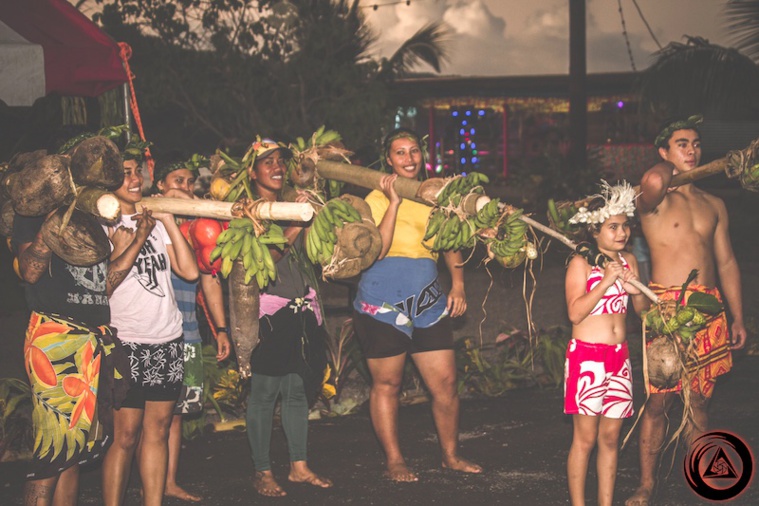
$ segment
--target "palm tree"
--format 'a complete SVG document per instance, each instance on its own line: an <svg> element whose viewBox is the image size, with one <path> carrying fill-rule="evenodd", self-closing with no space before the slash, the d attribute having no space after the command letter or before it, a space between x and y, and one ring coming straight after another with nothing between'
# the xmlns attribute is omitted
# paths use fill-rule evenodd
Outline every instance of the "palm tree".
<svg viewBox="0 0 759 506"><path fill-rule="evenodd" d="M449 33L441 24L436 22L427 24L421 28L410 38L401 45L389 59L383 58L380 64L380 69L377 76L380 80L389 81L407 76L412 69L422 62L427 64L439 73L444 62L448 61L448 57L446 44Z"/></svg>
<svg viewBox="0 0 759 506"><path fill-rule="evenodd" d="M733 0L725 6L725 18L736 44L735 48L718 46L701 37L685 36L686 43L673 42L654 54L656 61L642 74L639 84L641 103L645 109L660 117L669 116L683 117L700 112L711 118L736 119L755 117L759 109L759 98L756 92L759 87L759 67L756 63L759 58L759 0Z"/></svg>
<svg viewBox="0 0 759 506"><path fill-rule="evenodd" d="M725 7L725 16L730 33L731 32L735 47L756 62L759 61L759 0L732 0Z"/></svg>

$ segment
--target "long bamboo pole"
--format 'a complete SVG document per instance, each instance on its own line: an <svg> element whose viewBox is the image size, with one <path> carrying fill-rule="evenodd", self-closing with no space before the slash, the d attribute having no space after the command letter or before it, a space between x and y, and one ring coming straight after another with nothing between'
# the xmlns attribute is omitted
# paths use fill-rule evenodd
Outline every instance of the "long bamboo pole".
<svg viewBox="0 0 759 506"><path fill-rule="evenodd" d="M324 160L319 160L316 165L318 175L323 178L336 180L370 189L380 190L380 180L386 174L361 166ZM406 178L398 177L393 185L400 198L412 200L427 205L432 204L418 195L422 182ZM479 198L468 201L464 206L464 211L473 215L491 199L486 196L479 196Z"/></svg>
<svg viewBox="0 0 759 506"><path fill-rule="evenodd" d="M239 216L232 213L233 203L204 199L187 199L163 197L146 197L137 204L139 212L144 207L155 212L164 212L182 216L201 217L212 218L222 220L230 220ZM313 207L307 203L285 202L261 202L254 209L260 219L283 221L292 221L309 222L313 216Z"/></svg>

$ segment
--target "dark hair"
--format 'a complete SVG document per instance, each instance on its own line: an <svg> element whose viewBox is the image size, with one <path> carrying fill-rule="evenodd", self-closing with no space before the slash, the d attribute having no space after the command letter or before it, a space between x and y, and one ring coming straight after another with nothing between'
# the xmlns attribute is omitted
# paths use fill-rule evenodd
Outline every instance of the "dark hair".
<svg viewBox="0 0 759 506"><path fill-rule="evenodd" d="M668 118L663 124L661 129L654 142L655 147L660 148L669 149L669 140L674 132L678 130L694 130L700 135L699 125L703 122L703 116L699 115L693 115L686 119L680 118Z"/></svg>
<svg viewBox="0 0 759 506"><path fill-rule="evenodd" d="M402 138L408 138L414 140L422 149L422 139L420 135L411 129L401 127L393 130L386 135L383 142L383 147L382 151L383 163L389 156L390 149L393 141Z"/></svg>

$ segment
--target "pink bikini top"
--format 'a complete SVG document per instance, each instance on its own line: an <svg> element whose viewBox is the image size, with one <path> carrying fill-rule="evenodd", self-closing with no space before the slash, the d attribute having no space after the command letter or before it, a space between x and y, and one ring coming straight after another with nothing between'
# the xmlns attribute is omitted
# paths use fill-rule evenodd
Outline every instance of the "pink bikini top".
<svg viewBox="0 0 759 506"><path fill-rule="evenodd" d="M618 278L613 285L609 287L592 311L591 310L590 315L616 314L626 314L628 303L628 293L624 290L622 281ZM591 291L603 278L604 270L598 266L593 266L586 285L586 293ZM630 269L628 264L620 253L619 259L622 266L626 269Z"/></svg>

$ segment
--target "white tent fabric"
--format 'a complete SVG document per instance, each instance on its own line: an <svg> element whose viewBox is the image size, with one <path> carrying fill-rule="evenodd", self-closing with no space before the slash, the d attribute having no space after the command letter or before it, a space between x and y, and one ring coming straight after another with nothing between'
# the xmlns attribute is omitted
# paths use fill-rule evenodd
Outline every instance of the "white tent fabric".
<svg viewBox="0 0 759 506"><path fill-rule="evenodd" d="M0 20L0 97L9 106L31 106L38 97L46 96L44 54L42 46L28 41L21 36Z"/></svg>

